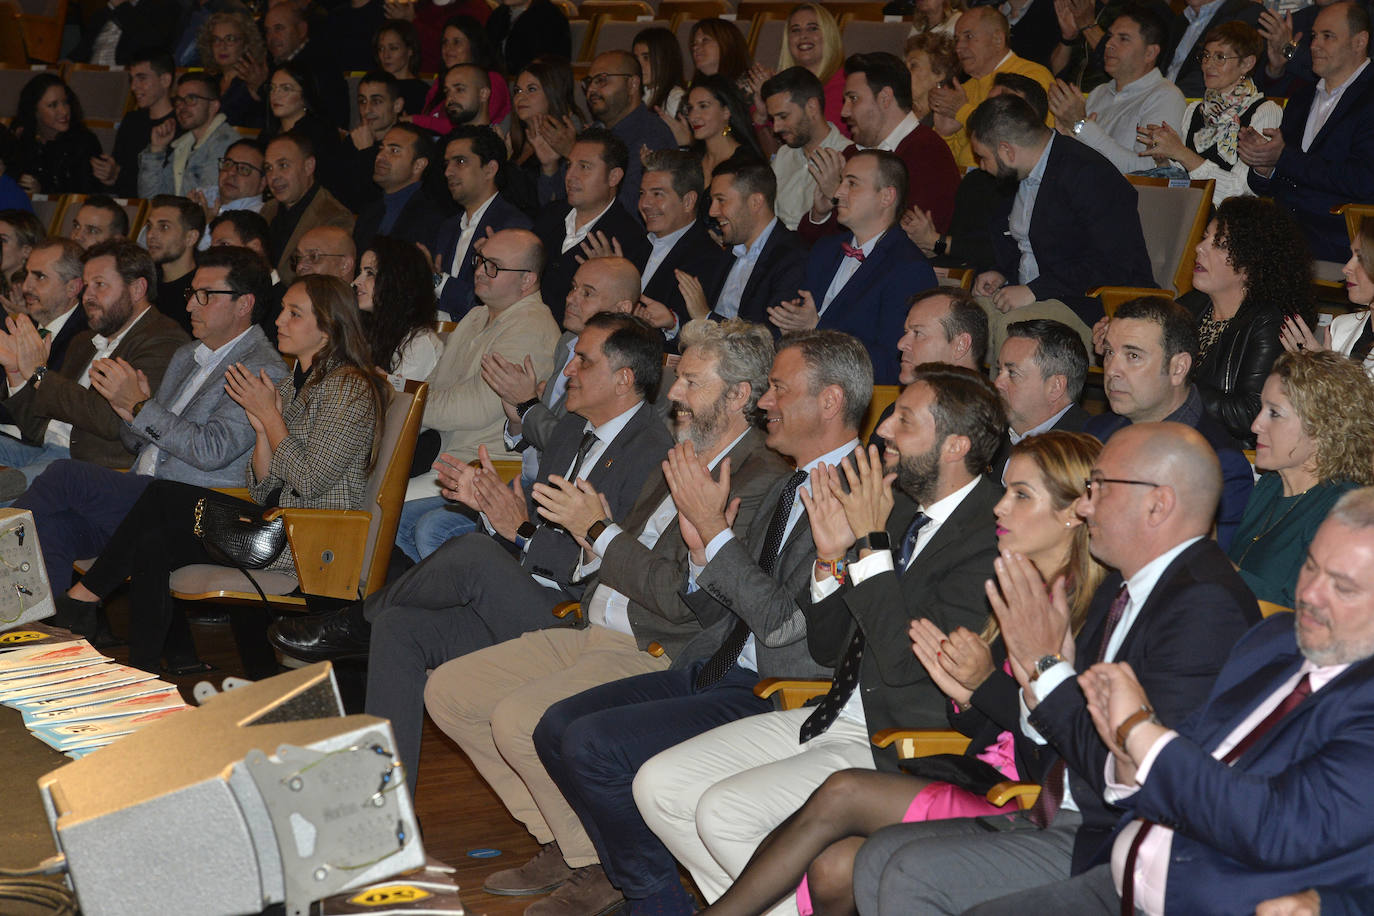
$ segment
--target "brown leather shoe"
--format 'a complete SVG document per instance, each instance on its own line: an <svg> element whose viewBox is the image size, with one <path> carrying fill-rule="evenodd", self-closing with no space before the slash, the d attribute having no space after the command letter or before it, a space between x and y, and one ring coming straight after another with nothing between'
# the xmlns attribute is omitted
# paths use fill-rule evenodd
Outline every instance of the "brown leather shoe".
<svg viewBox="0 0 1374 916"><path fill-rule="evenodd" d="M483 885L485 891L493 895L520 896L543 894L556 889L576 873L565 864L560 848L556 842L543 846L537 854L524 865L496 872L487 878Z"/></svg>
<svg viewBox="0 0 1374 916"><path fill-rule="evenodd" d="M626 902L624 897L609 881L601 865L592 865L573 870L571 877L552 895L530 905L524 912L524 916L602 916L620 909Z"/></svg>

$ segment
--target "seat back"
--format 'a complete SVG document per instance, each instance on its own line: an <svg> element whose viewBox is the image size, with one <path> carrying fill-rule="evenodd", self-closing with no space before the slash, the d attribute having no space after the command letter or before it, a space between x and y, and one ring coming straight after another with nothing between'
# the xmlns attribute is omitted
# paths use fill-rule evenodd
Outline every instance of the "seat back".
<svg viewBox="0 0 1374 916"><path fill-rule="evenodd" d="M589 56L593 59L603 52L615 50L632 51L634 37L642 30L653 27L670 28L670 21L664 18L645 21L633 21L608 20L602 22L597 31L593 48Z"/></svg>
<svg viewBox="0 0 1374 916"><path fill-rule="evenodd" d="M584 0L579 6L579 15L589 19L602 15L608 20L635 21L641 16L651 18L655 15L653 9L646 0Z"/></svg>
<svg viewBox="0 0 1374 916"><path fill-rule="evenodd" d="M1359 232L1362 222L1367 219L1374 218L1374 203L1350 203L1341 206L1335 211L1344 216L1348 234L1353 243Z"/></svg>
<svg viewBox="0 0 1374 916"><path fill-rule="evenodd" d="M53 236L62 235L62 217L67 200L66 196L60 195L35 194L30 198L34 213L44 227L48 235Z"/></svg>
<svg viewBox="0 0 1374 916"><path fill-rule="evenodd" d="M578 18L569 20L569 24L571 40L570 45L574 63L588 61L586 51L591 35L591 22L586 19Z"/></svg>
<svg viewBox="0 0 1374 916"><path fill-rule="evenodd" d="M895 401L900 391L900 386L894 385L874 385L871 399L862 424L859 437L861 445L866 444L878 425L883 412Z"/></svg>
<svg viewBox="0 0 1374 916"><path fill-rule="evenodd" d="M0 59L9 66L0 67L0 117L13 119L17 114L17 106L20 93L24 86L39 73L49 69L42 67L29 68L23 65L26 58L11 60L15 53L22 55L26 53L17 25L17 19L9 18L12 11L18 9L9 4L0 3L0 35L8 36L0 39ZM61 75L56 69L49 71Z"/></svg>
<svg viewBox="0 0 1374 916"><path fill-rule="evenodd" d="M66 16L67 0L19 0L23 30L22 37L30 58L54 63L59 57L63 26Z"/></svg>
<svg viewBox="0 0 1374 916"><path fill-rule="evenodd" d="M1211 210L1215 180L1189 181L1137 176L1127 176L1137 193L1139 215L1154 278L1159 287L1180 295L1192 289L1191 277L1195 260L1195 249L1204 234Z"/></svg>
<svg viewBox="0 0 1374 916"><path fill-rule="evenodd" d="M753 56L755 60L769 67L776 67L780 59L780 54L785 40L786 24L785 17L776 17L767 11L760 11L755 20Z"/></svg>
<svg viewBox="0 0 1374 916"><path fill-rule="evenodd" d="M127 71L86 64L73 64L67 75L67 82L80 101L86 118L90 119L107 120L113 122L121 119L130 100L129 75Z"/></svg>
<svg viewBox="0 0 1374 916"><path fill-rule="evenodd" d="M102 152L108 155L112 154L117 130L114 121L87 119L86 126L97 138L100 144Z"/></svg>
<svg viewBox="0 0 1374 916"><path fill-rule="evenodd" d="M376 462L368 482L363 508L371 513L360 580L361 593L365 597L382 586L385 582L414 452L428 393L428 383L408 379L402 389L393 391L387 410Z"/></svg>
<svg viewBox="0 0 1374 916"><path fill-rule="evenodd" d="M850 20L843 28L843 43L846 48L863 48L867 51L878 52L889 52L900 59L904 57L905 43L911 29L910 24L905 21L894 22L874 21L866 21L855 18ZM837 4L833 6L827 5L827 9L832 9L838 15L840 10L845 10L851 4Z"/></svg>

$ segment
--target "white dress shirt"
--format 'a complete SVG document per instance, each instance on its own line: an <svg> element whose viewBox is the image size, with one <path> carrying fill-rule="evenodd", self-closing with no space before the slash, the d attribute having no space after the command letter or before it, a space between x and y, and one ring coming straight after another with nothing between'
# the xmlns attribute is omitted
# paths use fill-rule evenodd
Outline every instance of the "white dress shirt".
<svg viewBox="0 0 1374 916"><path fill-rule="evenodd" d="M1367 58L1351 76L1335 88L1329 88L1324 77L1318 83L1306 123L1301 147L1304 152L1308 151L1312 143L1338 104L1345 91L1361 74L1370 65Z"/></svg>
<svg viewBox="0 0 1374 916"><path fill-rule="evenodd" d="M143 317L153 309L149 307L116 336L109 338L96 334L92 338L95 351L78 379L78 384L84 388L90 389L90 366L95 360L108 358L118 347L124 338ZM72 424L53 419L48 422L43 444L65 448L70 448ZM25 386L21 385L11 390L11 395Z"/></svg>
<svg viewBox="0 0 1374 916"><path fill-rule="evenodd" d="M806 151L802 148L794 148L784 145L774 155L771 165L777 181L777 190L775 204L775 214L788 229L795 230L803 217L807 215L812 206L816 183L809 171ZM817 147L844 151L852 142L843 135L833 123L826 122L828 132Z"/></svg>
<svg viewBox="0 0 1374 916"><path fill-rule="evenodd" d="M594 225L604 216L615 202L615 197L594 217L588 220L579 227L577 225L578 210L571 207L565 217L565 236L560 251L566 253L585 239Z"/></svg>
<svg viewBox="0 0 1374 916"><path fill-rule="evenodd" d="M818 316L822 316L833 300L863 264L857 257L842 256L841 260L822 300L818 305ZM865 259L871 256L877 244L885 235L886 231L875 236L862 245L857 246L863 253ZM849 243L852 245L857 241L852 235Z"/></svg>
<svg viewBox="0 0 1374 916"><path fill-rule="evenodd" d="M737 318L744 291L761 254L779 221L775 216L750 245L738 244L732 247L734 261L728 273L713 311L722 318Z"/></svg>
<svg viewBox="0 0 1374 916"><path fill-rule="evenodd" d="M688 224L662 237L649 232L646 237L651 247L650 255L641 273L641 289L646 287L664 260L684 234L692 227L693 223Z"/></svg>
<svg viewBox="0 0 1374 916"><path fill-rule="evenodd" d="M1077 135L1078 139L1106 157L1123 173L1154 168L1155 163L1152 157L1144 153L1145 146L1136 139L1139 126L1149 124L1168 124L1182 131L1182 116L1187 104L1184 96L1173 83L1166 80L1156 67L1118 90L1116 81L1109 81L1093 89L1086 99L1086 113L1096 118L1086 121Z"/></svg>

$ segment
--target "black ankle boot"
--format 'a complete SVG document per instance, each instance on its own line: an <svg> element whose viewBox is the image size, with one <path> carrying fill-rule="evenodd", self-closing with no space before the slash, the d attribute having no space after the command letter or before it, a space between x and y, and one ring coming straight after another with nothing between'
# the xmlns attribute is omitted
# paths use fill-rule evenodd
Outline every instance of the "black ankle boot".
<svg viewBox="0 0 1374 916"><path fill-rule="evenodd" d="M98 613L100 609L100 602L81 601L64 594L55 596L56 612L52 619L52 624L69 630L75 634L89 639L96 636L98 629Z"/></svg>

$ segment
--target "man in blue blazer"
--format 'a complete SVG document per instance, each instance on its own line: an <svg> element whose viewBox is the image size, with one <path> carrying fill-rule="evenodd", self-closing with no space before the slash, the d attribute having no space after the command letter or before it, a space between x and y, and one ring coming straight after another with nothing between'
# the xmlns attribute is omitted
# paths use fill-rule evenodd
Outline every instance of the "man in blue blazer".
<svg viewBox="0 0 1374 916"><path fill-rule="evenodd" d="M1108 159L1070 136L1056 135L1021 97L1007 94L988 99L973 112L968 126L973 150L983 170L1016 187L1015 195L1004 197L988 227L997 266L976 276L973 292L992 299L990 352L999 352L1006 323L1037 318L1053 318L1083 333L1102 317L1101 304L1086 292L1101 285L1156 286L1138 214L1136 191Z"/></svg>
<svg viewBox="0 0 1374 916"><path fill-rule="evenodd" d="M1203 702L1231 647L1260 616L1255 599L1208 535L1221 486L1221 471L1208 443L1195 431L1175 422L1129 426L1108 441L1092 468L1090 494L1077 504L1088 530L1092 555L1117 571L1103 580L1070 650L1068 605L1063 597L1047 600L1040 576L1023 556L998 559L997 588L988 590L1018 680L996 672L974 691L971 705L1016 736L1018 774L1041 783L1044 801L1033 817L1026 814L899 825L876 832L861 850L855 864L854 883L859 912L957 913L1002 895L1064 879L1089 867L1104 848L1120 813L1103 800L1103 768L1110 753L1097 737L1075 674L1100 661L1128 661L1142 672L1162 719L1177 725ZM1027 908L1024 912L1081 912Z"/></svg>
<svg viewBox="0 0 1374 916"><path fill-rule="evenodd" d="M1161 724L1153 713L1155 687L1145 690L1130 664L1097 665L1078 678L1102 744L1112 749L1103 771L1109 797L1129 810L1114 838L1110 857L1074 879L1006 899L975 912L1119 912L1124 898L1146 913L1252 913L1260 902L1296 889L1319 888L1325 906L1369 884L1369 849L1374 840L1374 802L1361 784L1374 748L1374 488L1346 493L1319 529L1298 578L1296 616L1278 613L1249 632L1232 650L1205 703L1173 730Z"/></svg>
<svg viewBox="0 0 1374 916"><path fill-rule="evenodd" d="M807 244L775 216L777 178L771 167L748 161L723 163L712 173L710 217L716 221L722 240L734 256L709 313L716 320L736 317L768 326L777 339L781 330L769 320L766 310L794 297L804 284L808 250Z"/></svg>
<svg viewBox="0 0 1374 916"><path fill-rule="evenodd" d="M422 245L428 249L434 245L441 225L448 215L444 205L432 195L423 180L430 163L436 158L435 146L430 134L410 124L400 123L392 126L382 139L373 168L372 180L383 192L380 198L367 205L360 213L353 229L353 236L360 259L376 235L382 234Z"/></svg>
<svg viewBox="0 0 1374 916"><path fill-rule="evenodd" d="M278 380L287 372L283 360L254 321L254 312L272 288L266 262L249 249L223 246L204 251L190 288L206 295L205 304L193 297L188 305L197 339L176 350L154 396L144 375L122 359L97 361L91 368L92 384L121 418L120 438L126 448L137 455L129 474L77 459L57 461L40 474L15 506L32 510L41 535L44 558L54 589L66 589L75 559L97 555L151 479L170 479L205 486L243 486L246 460L257 438L244 411L225 391L224 373L231 364L242 364L255 375L261 371Z"/></svg>
<svg viewBox="0 0 1374 916"><path fill-rule="evenodd" d="M848 232L825 237L815 244L807 264L806 283L799 298L768 308L769 319L784 332L816 328L838 330L862 340L873 362L875 384L897 385L899 370L896 342L901 336L912 295L936 286L935 275L918 247L896 226L908 179L905 163L895 154L880 150L864 150L851 157L844 167L836 198L836 216Z"/></svg>
<svg viewBox="0 0 1374 916"><path fill-rule="evenodd" d="M439 277L438 308L457 322L475 305L473 255L476 245L493 233L507 229L532 229L531 221L498 191L497 179L507 160L505 144L489 126L469 125L458 126L448 136L444 154L444 173L449 191L461 211L440 226L434 256Z"/></svg>
<svg viewBox="0 0 1374 916"><path fill-rule="evenodd" d="M1248 183L1257 194L1270 197L1294 214L1305 231L1314 259L1343 263L1349 256L1349 241L1343 218L1331 214L1331 208L1345 203L1374 200L1374 72L1369 66L1370 14L1362 4L1341 2L1322 8L1313 27L1312 68L1321 81L1294 94L1285 107L1281 127L1260 133L1247 126L1239 135L1239 158L1250 167Z"/></svg>

